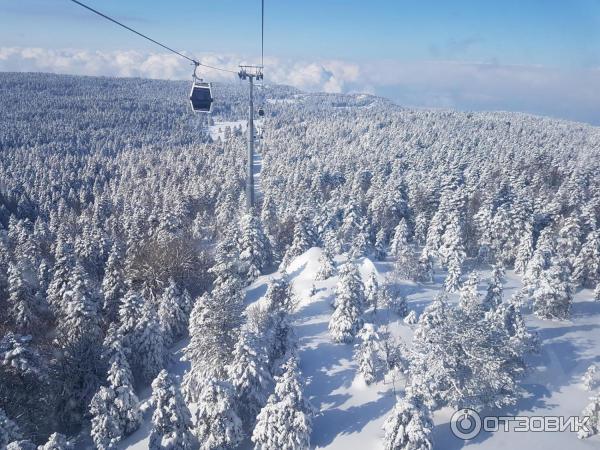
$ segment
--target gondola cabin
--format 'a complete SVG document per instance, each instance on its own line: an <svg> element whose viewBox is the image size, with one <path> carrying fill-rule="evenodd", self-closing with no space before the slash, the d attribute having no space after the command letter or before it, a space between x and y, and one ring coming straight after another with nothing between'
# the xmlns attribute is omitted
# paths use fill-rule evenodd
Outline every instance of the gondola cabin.
<svg viewBox="0 0 600 450"><path fill-rule="evenodd" d="M212 109L212 104L214 100L212 96L212 88L210 83L198 81L194 81L190 94L190 103L193 111L196 112L206 113L210 113Z"/></svg>

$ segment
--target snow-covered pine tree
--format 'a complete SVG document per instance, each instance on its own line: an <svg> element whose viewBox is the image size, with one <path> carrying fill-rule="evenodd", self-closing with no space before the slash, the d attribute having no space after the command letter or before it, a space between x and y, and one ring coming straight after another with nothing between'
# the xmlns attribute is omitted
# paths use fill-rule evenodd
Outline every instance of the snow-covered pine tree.
<svg viewBox="0 0 600 450"><path fill-rule="evenodd" d="M135 336L135 346L132 350L132 364L134 372L139 377L142 382L146 383L152 381L163 368L165 357L163 337L161 327L154 307L147 302L134 332Z"/></svg>
<svg viewBox="0 0 600 450"><path fill-rule="evenodd" d="M308 399L303 395L303 381L299 372L297 358L291 357L284 366L282 375L278 377L274 392L269 398L267 403L258 414L252 437L256 450L302 450L310 448L310 437L312 429L312 419L314 410Z"/></svg>
<svg viewBox="0 0 600 450"><path fill-rule="evenodd" d="M336 291L335 310L331 317L329 324L329 331L334 342L347 343L351 343L355 336L362 326L362 314L364 306L364 287L357 269L353 263L348 262L340 268L339 282L336 287Z"/></svg>
<svg viewBox="0 0 600 450"><path fill-rule="evenodd" d="M478 291L479 280L479 275L475 270L469 274L469 276L460 290L460 295L459 306L465 313L472 314L483 314L483 306L480 295Z"/></svg>
<svg viewBox="0 0 600 450"><path fill-rule="evenodd" d="M108 321L116 321L121 299L127 292L127 288L125 283L124 266L124 252L119 244L115 242L112 247L108 257L104 271L104 277L102 281L103 307L104 314Z"/></svg>
<svg viewBox="0 0 600 450"><path fill-rule="evenodd" d="M463 260L461 254L457 252L454 252L450 254L448 261L448 272L446 277L444 281L444 287L447 292L453 292L457 291L460 287L461 276L462 270L462 264Z"/></svg>
<svg viewBox="0 0 600 450"><path fill-rule="evenodd" d="M486 294L483 301L484 309L489 310L493 310L497 308L502 302L503 298L503 287L502 285L504 277L504 269L501 265L497 264L493 266L492 274L489 282Z"/></svg>
<svg viewBox="0 0 600 450"><path fill-rule="evenodd" d="M464 226L458 212L453 212L444 232L441 239L441 246L439 250L440 259L443 266L450 266L452 260L460 261L461 265L465 257L465 253L463 241L463 228Z"/></svg>
<svg viewBox="0 0 600 450"><path fill-rule="evenodd" d="M569 318L573 296L573 289L570 280L570 273L565 258L553 257L550 267L542 271L539 281L532 294L533 302L533 309L536 316L546 319L553 319L564 320Z"/></svg>
<svg viewBox="0 0 600 450"><path fill-rule="evenodd" d="M379 285L376 272L372 271L369 276L365 285L365 290L364 288L365 296L365 305L374 309L374 311L377 311L379 292Z"/></svg>
<svg viewBox="0 0 600 450"><path fill-rule="evenodd" d="M233 353L233 360L227 369L230 382L234 389L238 400L238 413L246 429L251 430L257 415L266 402L269 391L272 387L273 381L269 368L268 354L259 337L247 330L243 330Z"/></svg>
<svg viewBox="0 0 600 450"><path fill-rule="evenodd" d="M297 218L294 228L293 240L291 246L287 249L281 265L284 269L291 263L293 259L302 254L314 245L314 240L309 218L307 214L301 213Z"/></svg>
<svg viewBox="0 0 600 450"><path fill-rule="evenodd" d="M369 385L378 380L381 375L383 363L379 354L380 342L380 338L374 328L373 324L365 323L359 333L360 342L355 347L355 359L358 365L358 370L367 385Z"/></svg>
<svg viewBox="0 0 600 450"><path fill-rule="evenodd" d="M591 287L600 281L600 230L593 230L588 235L579 253L574 261L573 276L573 281L578 285L584 287Z"/></svg>
<svg viewBox="0 0 600 450"><path fill-rule="evenodd" d="M34 327L39 326L38 309L36 298L32 289L26 282L22 268L19 264L14 264L10 263L8 267L8 302L12 322L16 327L16 331L26 334L36 331Z"/></svg>
<svg viewBox="0 0 600 450"><path fill-rule="evenodd" d="M131 434L138 429L141 423L141 418L139 400L134 390L133 386L134 382L132 373L127 359L126 352L121 343L122 337L117 334L117 338L112 342L108 351L110 353L109 366L107 375L108 387L115 392L114 407L117 411L120 427L125 435Z"/></svg>
<svg viewBox="0 0 600 450"><path fill-rule="evenodd" d="M584 386L587 391L592 391L597 388L600 384L600 372L596 364L591 364L588 368L582 377L582 382Z"/></svg>
<svg viewBox="0 0 600 450"><path fill-rule="evenodd" d="M515 272L519 274L523 274L526 272L528 264L532 257L534 253L533 226L528 222L526 222L526 227L521 238L517 248L517 253L514 265Z"/></svg>
<svg viewBox="0 0 600 450"><path fill-rule="evenodd" d="M335 264L333 258L328 250L324 249L319 259L319 268L315 278L317 280L324 280L329 278L334 275L335 271Z"/></svg>
<svg viewBox="0 0 600 450"><path fill-rule="evenodd" d="M194 438L190 430L192 424L190 413L182 398L178 388L171 377L166 370L162 370L152 383L152 403L155 408L152 418L152 427L149 439L149 448L152 450L187 450L195 447Z"/></svg>
<svg viewBox="0 0 600 450"><path fill-rule="evenodd" d="M242 422L235 411L235 396L233 387L227 382L222 382L209 375L198 396L197 409L195 413L194 432L200 445L200 450L219 450L233 448L240 444L244 436Z"/></svg>
<svg viewBox="0 0 600 450"><path fill-rule="evenodd" d="M490 316L479 313L464 313L470 311L456 306L449 306L443 298L439 298L423 312L413 338L412 356L410 363L410 383L415 393L422 397L428 407L442 407L448 405L459 408L466 407L478 408L513 404L521 393L517 382L524 372L523 357L526 348L518 346L504 327Z"/></svg>
<svg viewBox="0 0 600 450"><path fill-rule="evenodd" d="M386 246L387 248L386 241L386 233L384 229L380 228L377 232L374 247L374 255L377 260L381 261L385 260L387 255Z"/></svg>
<svg viewBox="0 0 600 450"><path fill-rule="evenodd" d="M185 290L180 290L173 278L169 278L169 283L159 300L158 317L163 336L165 348L169 348L174 342L185 334L188 326L188 318L192 307L189 293Z"/></svg>
<svg viewBox="0 0 600 450"><path fill-rule="evenodd" d="M76 448L72 442L68 441L66 437L62 434L58 433L53 433L48 439L48 440L44 445L38 446L37 450L73 450Z"/></svg>
<svg viewBox="0 0 600 450"><path fill-rule="evenodd" d="M30 440L25 439L25 440L14 441L9 444L6 448L6 450L37 450L37 446Z"/></svg>
<svg viewBox="0 0 600 450"><path fill-rule="evenodd" d="M417 281L424 283L432 283L434 279L433 263L432 259L429 255L424 249L420 257L418 262L417 275Z"/></svg>
<svg viewBox="0 0 600 450"><path fill-rule="evenodd" d="M91 425L91 436L95 446L99 450L103 450L114 449L123 436L123 430L120 424L120 418L117 410L114 406L115 396L115 392L111 388L101 387L93 397L90 403Z"/></svg>
<svg viewBox="0 0 600 450"><path fill-rule="evenodd" d="M600 283L599 281L596 285L595 290L594 288L593 298L595 302L600 302Z"/></svg>
<svg viewBox="0 0 600 450"><path fill-rule="evenodd" d="M550 267L551 259L555 252L555 241L550 227L546 227L541 233L537 241L536 247L532 257L527 264L527 268L523 276L524 287L531 293L537 286L541 277L542 272Z"/></svg>
<svg viewBox="0 0 600 450"><path fill-rule="evenodd" d="M393 234L390 244L389 254L397 258L402 248L407 246L409 241L409 230L408 225L404 216L399 222L395 228Z"/></svg>
<svg viewBox="0 0 600 450"><path fill-rule="evenodd" d="M213 284L216 287L232 281L241 282L240 275L241 270L239 260L238 236L239 231L235 223L230 223L225 229L222 237L219 241L216 248L214 259L214 265L209 269L209 273L215 277Z"/></svg>
<svg viewBox="0 0 600 450"><path fill-rule="evenodd" d="M578 432L578 438L583 439L588 438L599 433L600 433L600 396L594 396L590 398L590 402L580 415L583 417L589 417L585 428L580 429Z"/></svg>
<svg viewBox="0 0 600 450"><path fill-rule="evenodd" d="M394 265L394 269L400 278L412 281L417 281L419 278L420 267L418 258L412 245L408 244L402 246L398 252L396 258Z"/></svg>
<svg viewBox="0 0 600 450"><path fill-rule="evenodd" d="M418 322L418 318L415 310L410 310L408 314L404 319L404 323L410 326L410 325L414 325Z"/></svg>
<svg viewBox="0 0 600 450"><path fill-rule="evenodd" d="M189 401L196 401L204 383L207 378L224 379L226 375L226 367L232 359L232 355L237 341L242 320L244 307L244 298L241 284L236 277L228 277L227 281L215 287L211 293L206 293L196 300L190 319L189 329L190 341L184 352L186 360L190 362L191 366L184 376L183 386L184 394Z"/></svg>
<svg viewBox="0 0 600 450"><path fill-rule="evenodd" d="M386 420L383 426L385 433L383 445L385 450L432 450L433 444L431 435L433 428L433 424L430 411L421 401L414 397L399 398L394 408Z"/></svg>
<svg viewBox="0 0 600 450"><path fill-rule="evenodd" d="M57 326L57 337L56 342L61 350L61 356L58 368L62 385L59 390L61 394L61 419L67 427L79 423L86 411L90 401L100 383L101 369L98 363L100 357L102 340L102 333L98 311L99 299L81 265L77 263L71 273L71 277L63 294L61 303L62 317Z"/></svg>
<svg viewBox="0 0 600 450"><path fill-rule="evenodd" d="M59 238L57 245L56 243L55 260L52 272L52 280L48 288L47 295L47 301L56 313L61 314L61 310L64 308L63 304L63 295L68 286L71 277L71 273L75 265L75 260L73 247L71 243L63 238Z"/></svg>
<svg viewBox="0 0 600 450"><path fill-rule="evenodd" d="M253 211L242 216L240 224L241 233L238 245L240 252L239 256L243 271L246 276L246 281L250 283L263 273L266 268L272 264L270 244L262 228L262 223Z"/></svg>

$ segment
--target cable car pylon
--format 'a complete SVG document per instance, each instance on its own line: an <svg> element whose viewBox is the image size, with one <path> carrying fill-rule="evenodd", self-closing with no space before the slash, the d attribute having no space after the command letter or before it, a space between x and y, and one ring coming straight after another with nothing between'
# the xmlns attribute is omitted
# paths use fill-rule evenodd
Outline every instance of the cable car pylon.
<svg viewBox="0 0 600 450"><path fill-rule="evenodd" d="M254 102L253 95L254 79L258 81L263 79L263 66L258 66L240 65L240 70L238 74L240 80L248 80L249 84L249 95L248 124L247 137L248 141L247 152L247 165L246 188L246 206L249 213L255 207L254 177L253 167L254 159Z"/></svg>

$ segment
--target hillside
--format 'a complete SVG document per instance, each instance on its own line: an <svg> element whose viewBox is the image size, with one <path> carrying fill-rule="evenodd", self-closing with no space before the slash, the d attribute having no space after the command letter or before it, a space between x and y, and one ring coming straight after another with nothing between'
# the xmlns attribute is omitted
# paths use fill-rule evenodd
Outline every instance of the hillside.
<svg viewBox="0 0 600 450"><path fill-rule="evenodd" d="M214 113L208 118L189 113L187 82L0 73L0 432L0 447L20 438L43 445L54 431L63 434L78 448L154 448L158 438L181 448L252 448L251 436L302 434L296 447L333 448L419 448L456 449L469 445L480 448L594 448L599 436L580 439L572 432L483 432L468 443L452 436L450 424L453 411L471 407L483 416L580 416L600 384L592 368L587 390L580 378L600 361L600 334L596 323L600 308L600 128L577 123L506 112L470 113L412 110L369 95L308 94L285 86L266 86L259 96L267 114L258 124L263 137L258 144L261 204L251 213L244 210L246 92L243 85L216 84ZM298 410L299 423L281 422L277 434L260 419L260 409L282 410L281 404ZM290 395L290 385L303 393Z"/></svg>

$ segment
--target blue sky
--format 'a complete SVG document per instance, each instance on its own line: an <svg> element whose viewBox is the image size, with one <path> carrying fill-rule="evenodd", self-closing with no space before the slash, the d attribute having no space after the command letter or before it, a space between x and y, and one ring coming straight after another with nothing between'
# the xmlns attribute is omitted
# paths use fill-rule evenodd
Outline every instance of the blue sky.
<svg viewBox="0 0 600 450"><path fill-rule="evenodd" d="M600 123L600 51L600 0L407 1L403 0L266 0L266 54L274 81L292 84L304 89L338 92L366 91L387 96L401 103L416 106L467 109L514 109ZM0 66L0 70L41 70L122 75L141 75L136 65L144 64L152 77L184 78L189 70L184 60L180 70L174 60L163 57L164 68L152 56L163 55L161 50L78 7L67 0L0 0ZM173 0L169 1L115 0L85 0L91 5L172 46L223 64L236 65L239 60L251 61L259 52L260 0ZM122 65L94 63L93 58L107 58L108 53ZM74 50L79 51L79 63L69 62ZM23 49L37 49L35 55L23 53Z"/></svg>

